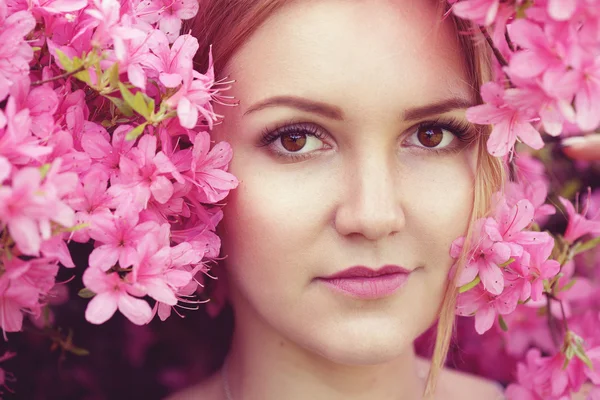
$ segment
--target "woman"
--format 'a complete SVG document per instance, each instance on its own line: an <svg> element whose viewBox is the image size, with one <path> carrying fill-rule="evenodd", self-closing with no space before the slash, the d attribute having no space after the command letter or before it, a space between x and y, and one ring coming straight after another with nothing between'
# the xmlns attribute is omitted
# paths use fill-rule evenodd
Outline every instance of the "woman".
<svg viewBox="0 0 600 400"><path fill-rule="evenodd" d="M302 1L249 0L243 1L210 0L202 4L197 23L202 58L211 44L217 77L235 79L230 94L240 101L238 107L217 107L224 121L213 130L215 141L228 140L235 154L230 170L241 182L228 199L220 231L225 258L221 266L236 320L231 348L221 371L205 382L173 397L179 399L243 400L248 399L421 399L428 384L427 397L439 399L501 399L501 391L492 383L447 370L436 379L446 351L453 317L454 284L448 277L453 260L449 256L450 243L468 230L469 221L485 212L488 195L501 184L502 167L484 151L485 135L465 119L464 110L479 101L478 88L485 70L480 53L469 40L461 37L455 20L442 18L443 5L434 0L413 1L405 0L352 1L336 0ZM429 378L429 364L415 357L412 342L439 318L438 341Z"/></svg>

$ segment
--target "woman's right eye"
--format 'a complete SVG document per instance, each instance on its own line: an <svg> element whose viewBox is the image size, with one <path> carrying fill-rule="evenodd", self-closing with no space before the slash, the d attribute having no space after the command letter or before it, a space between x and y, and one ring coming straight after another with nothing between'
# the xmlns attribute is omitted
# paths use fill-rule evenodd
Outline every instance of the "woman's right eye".
<svg viewBox="0 0 600 400"><path fill-rule="evenodd" d="M331 148L322 140L325 136L321 129L313 125L288 125L271 131L266 131L261 138L260 146L270 147L268 149L280 157L289 157L295 159L302 157L306 158L315 152Z"/></svg>

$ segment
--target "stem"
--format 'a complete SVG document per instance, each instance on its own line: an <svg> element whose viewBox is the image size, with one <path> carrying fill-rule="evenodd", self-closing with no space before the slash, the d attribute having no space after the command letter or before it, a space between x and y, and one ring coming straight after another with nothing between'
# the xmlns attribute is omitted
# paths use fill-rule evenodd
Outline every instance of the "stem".
<svg viewBox="0 0 600 400"><path fill-rule="evenodd" d="M555 346L558 348L560 343L559 344L559 339L558 339L556 330L551 311L550 302L551 301L550 296L546 296L547 300L548 323L548 324L551 335L552 340Z"/></svg>
<svg viewBox="0 0 600 400"><path fill-rule="evenodd" d="M508 45L509 49L513 52L515 52L515 47L511 39L507 30L505 30L505 39Z"/></svg>
<svg viewBox="0 0 600 400"><path fill-rule="evenodd" d="M569 331L568 324L565 311L564 309L564 305L562 301L558 299L554 299L559 302L560 305L563 322L564 328L565 328L565 332Z"/></svg>
<svg viewBox="0 0 600 400"><path fill-rule="evenodd" d="M480 30L484 36L488 44L492 50L495 56L498 61L503 67L508 66L508 62L507 61L496 46L495 45L492 39L487 30L484 26L479 26Z"/></svg>
<svg viewBox="0 0 600 400"><path fill-rule="evenodd" d="M44 80L32 82L31 85L33 87L43 85L43 84L58 80L69 77L85 70L85 66L82 66L72 71L64 73L60 75Z"/></svg>

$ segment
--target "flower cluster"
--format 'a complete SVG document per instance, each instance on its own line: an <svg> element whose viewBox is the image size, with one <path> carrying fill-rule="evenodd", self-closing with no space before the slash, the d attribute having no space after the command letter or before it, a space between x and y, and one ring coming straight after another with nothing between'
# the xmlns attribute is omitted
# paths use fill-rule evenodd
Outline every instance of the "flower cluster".
<svg viewBox="0 0 600 400"><path fill-rule="evenodd" d="M517 370L501 379L517 381L507 386L507 399L525 400L570 399L573 393L586 392L589 399L600 398L600 337L597 332L600 327L600 279L600 190L582 187L585 195L572 202L573 188L567 188L565 177L549 179L543 163L524 152L514 150L518 140L535 150L548 167L554 157L546 144L554 136L593 132L600 126L600 4L594 0L534 1L461 0L450 2L455 15L472 21L494 54L494 79L481 87L484 104L468 109L467 118L476 124L493 124L487 147L489 153L511 162L514 180L507 183L505 189L493 196L489 214L475 222L470 236L457 239L452 245L451 254L456 260L458 290L457 315L474 317L476 332L483 336L469 340L497 349L496 374L502 359ZM494 372L482 363L481 373L494 377ZM591 166L579 164L580 172L590 170ZM583 181L576 179L569 182L578 185Z"/></svg>
<svg viewBox="0 0 600 400"><path fill-rule="evenodd" d="M192 35L180 35L182 20L194 17L198 10L198 1L38 0L0 1L0 327L4 333L21 331L26 313L37 319L50 301L59 268L74 268L68 243L94 243L83 277L82 297L91 297L84 317L91 323L102 324L118 310L136 325L146 324L157 314L163 321L179 303L198 303L193 298L200 283L198 275L207 272L210 260L218 256L220 243L214 231L223 214L218 204L238 182L227 170L232 154L228 143L212 144L208 131L218 119L210 102L228 100L221 93L228 86L215 81L212 66L203 74L193 69L193 59L200 45Z"/></svg>
<svg viewBox="0 0 600 400"><path fill-rule="evenodd" d="M472 122L482 124L495 124L488 142L488 152L500 157L510 152L518 139L535 149L545 146L539 131L554 136L564 133L595 130L600 124L600 34L598 28L600 3L595 0L543 0L539 1L455 0L451 10L458 16L471 20L480 25L487 40L494 45L494 52L498 61L495 81L483 85L482 94L485 104L471 108L467 115Z"/></svg>

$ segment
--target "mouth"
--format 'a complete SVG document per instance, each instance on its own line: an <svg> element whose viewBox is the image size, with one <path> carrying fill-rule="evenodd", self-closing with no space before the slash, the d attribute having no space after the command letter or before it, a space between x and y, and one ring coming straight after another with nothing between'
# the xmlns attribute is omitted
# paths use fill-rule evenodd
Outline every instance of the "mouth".
<svg viewBox="0 0 600 400"><path fill-rule="evenodd" d="M317 279L336 292L353 297L363 299L374 299L386 297L391 295L400 289L406 283L410 276L411 271L395 265L388 265L376 270L361 266L353 267L325 277L321 277Z"/></svg>

